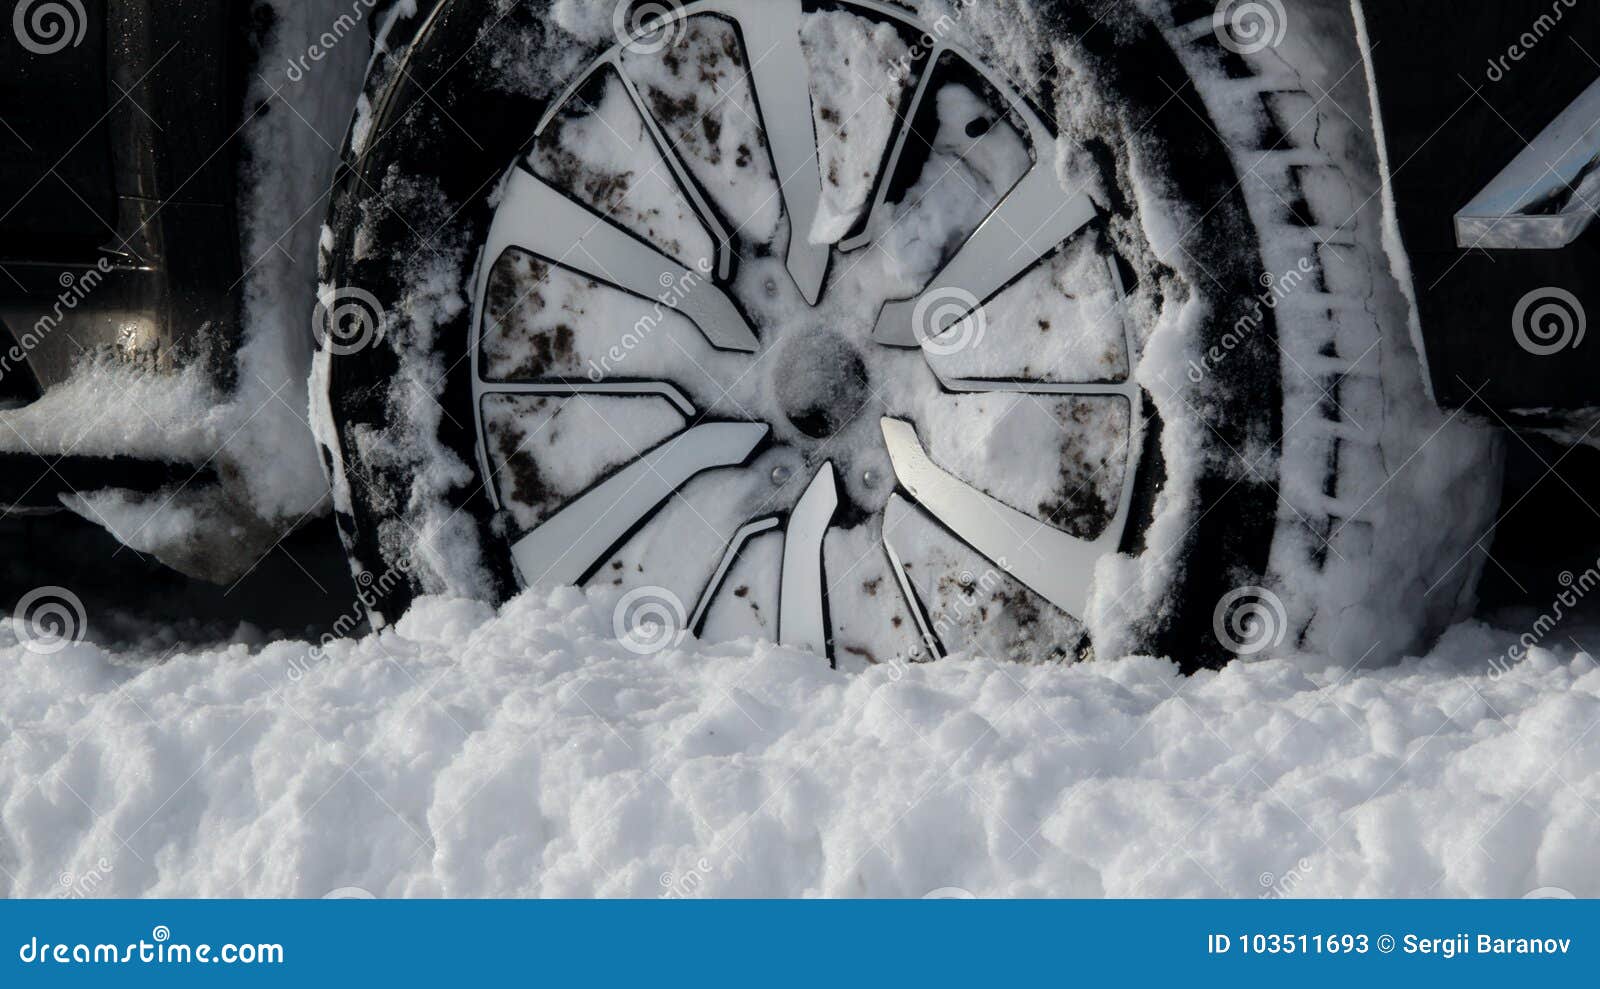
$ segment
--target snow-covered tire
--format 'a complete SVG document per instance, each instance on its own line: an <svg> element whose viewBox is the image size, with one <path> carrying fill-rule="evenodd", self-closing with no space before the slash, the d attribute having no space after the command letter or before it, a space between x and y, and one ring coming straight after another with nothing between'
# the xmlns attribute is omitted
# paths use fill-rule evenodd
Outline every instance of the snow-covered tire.
<svg viewBox="0 0 1600 989"><path fill-rule="evenodd" d="M322 335L313 398L343 535L375 625L395 617L419 591L502 599L526 581L579 581L617 605L617 633L655 649L682 633L760 634L828 653L838 665L915 660L955 649L1037 657L1162 651L1188 671L1268 648L1312 648L1352 660L1402 652L1459 614L1477 579L1471 548L1495 502L1492 443L1431 411L1422 393L1401 299L1384 259L1375 163L1355 121L1366 108L1318 44L1247 52L1206 2L921 4L913 15L865 0L802 11L798 0L674 5L665 27L647 34L626 5L446 0L386 22L323 239ZM863 73L880 74L897 189L865 203L850 188L849 155L825 150L870 103L833 106ZM793 78L811 83L812 174L827 174L823 194L747 195L762 170L794 176ZM1091 348L1016 341L1019 313L1045 337L1060 316L1086 334L1122 328ZM671 324L655 342L709 341L697 381L648 349L650 334ZM957 167L981 208L963 229L956 206L918 211ZM669 145L682 154L660 159L682 200L645 199L636 164ZM929 149L911 166L892 153L896 108L931 106L908 130ZM856 285L841 261L840 238L892 258ZM748 390L720 363L747 350L779 369ZM908 290L828 309L835 288L880 289L894 277L916 280ZM591 293L619 286L648 301L646 321ZM740 123L723 104L735 104L770 153L723 141ZM1463 526L1422 525L1429 501L1447 496ZM1115 319L1095 320L1076 308L1080 294L1114 298ZM749 55L777 23L807 42ZM690 534L660 506L680 504L719 535ZM713 523L689 483L717 479ZM1317 32L1354 31L1314 3ZM634 336L598 336L603 312ZM915 338L894 337L892 313L907 317ZM629 157L606 159L604 126ZM1041 408L1061 438L1028 425ZM1122 402L1122 419L1101 414L1094 401ZM908 215L922 239L892 237ZM1006 157L1008 127L1027 152ZM914 84L931 64L928 100ZM1082 206L1078 225L1051 223Z"/></svg>

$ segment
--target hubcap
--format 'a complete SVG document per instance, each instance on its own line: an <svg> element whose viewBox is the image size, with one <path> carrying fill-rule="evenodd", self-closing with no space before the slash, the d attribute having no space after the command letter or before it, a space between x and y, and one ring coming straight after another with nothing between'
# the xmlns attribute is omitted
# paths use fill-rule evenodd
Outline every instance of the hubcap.
<svg viewBox="0 0 1600 989"><path fill-rule="evenodd" d="M1085 186L1062 178L1054 129L1018 92L969 53L936 37L892 7L871 1L806 12L798 0L707 0L688 4L607 53L549 108L527 156L508 171L480 265L471 348L480 462L524 583L646 589L675 601L689 631L714 639L758 634L829 656L840 667L929 658L955 649L1005 655L1079 652L1095 563L1118 548L1127 521L1143 423L1120 272Z"/></svg>
<svg viewBox="0 0 1600 989"><path fill-rule="evenodd" d="M782 338L775 348L771 386L779 408L790 425L807 438L825 440L840 432L865 409L871 397L866 364L856 347L839 332L819 329Z"/></svg>

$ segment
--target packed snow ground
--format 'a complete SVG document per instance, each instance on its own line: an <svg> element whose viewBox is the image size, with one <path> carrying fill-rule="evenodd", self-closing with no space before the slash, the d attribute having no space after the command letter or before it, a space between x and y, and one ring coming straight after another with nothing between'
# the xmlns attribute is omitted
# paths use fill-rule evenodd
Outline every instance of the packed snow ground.
<svg viewBox="0 0 1600 989"><path fill-rule="evenodd" d="M162 656L113 654L86 642L45 656L18 644L12 621L0 622L0 891L11 896L319 896L353 887L380 896L920 896L950 887L982 896L1520 896L1543 886L1600 896L1600 847L1593 841L1600 787L1600 676L1594 660L1568 646L1505 667L1513 633L1460 625L1428 656L1385 669L1340 670L1303 657L1251 662L1184 680L1168 662L1143 658L1060 667L960 659L841 675L807 654L752 640L704 648L690 639L655 655L637 655L612 638L612 602L570 590L524 594L498 613L481 604L428 598L386 633L317 650L293 641Z"/></svg>

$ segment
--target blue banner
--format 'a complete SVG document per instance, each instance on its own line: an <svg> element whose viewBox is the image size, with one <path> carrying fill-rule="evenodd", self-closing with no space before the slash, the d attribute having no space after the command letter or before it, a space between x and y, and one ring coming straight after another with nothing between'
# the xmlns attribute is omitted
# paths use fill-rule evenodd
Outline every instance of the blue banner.
<svg viewBox="0 0 1600 989"><path fill-rule="evenodd" d="M507 978L522 984L643 984L660 981L736 986L1073 984L1088 979L1239 986L1267 978L1291 978L1294 986L1387 984L1439 979L1503 985L1506 978L1594 980L1599 909L1592 900L1476 901L825 901L527 902L349 900L313 901L12 901L0 903L0 985L292 983L298 985L378 981L459 983L462 979Z"/></svg>

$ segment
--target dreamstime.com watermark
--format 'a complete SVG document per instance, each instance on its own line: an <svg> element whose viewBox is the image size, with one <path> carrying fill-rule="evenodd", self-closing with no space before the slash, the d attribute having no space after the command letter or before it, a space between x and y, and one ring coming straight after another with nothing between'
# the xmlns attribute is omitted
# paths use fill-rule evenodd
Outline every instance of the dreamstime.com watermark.
<svg viewBox="0 0 1600 989"><path fill-rule="evenodd" d="M386 310L375 296L362 289L347 286L336 289L322 289L314 309L312 326L315 339L320 347L335 356L350 356L382 341L386 332Z"/></svg>
<svg viewBox="0 0 1600 989"><path fill-rule="evenodd" d="M682 274L664 272L658 277L662 290L657 296L651 311L640 318L618 343L611 346L598 362L591 358L586 373L591 382L599 383L624 363L630 355L647 341L659 327L669 311L676 311L692 290L708 276L711 270L710 258L700 258L693 269L684 269Z"/></svg>
<svg viewBox="0 0 1600 989"><path fill-rule="evenodd" d="M1562 571L1557 578L1563 590L1557 593L1549 606L1503 655L1490 659L1488 676L1492 681L1510 672L1512 667L1526 657L1529 652L1551 635L1577 605L1600 586L1600 559L1595 564L1576 575L1569 571Z"/></svg>
<svg viewBox="0 0 1600 989"><path fill-rule="evenodd" d="M613 611L613 632L618 641L628 650L640 655L650 655L679 644L687 634L688 616L682 599L666 588L654 585L632 589L620 599Z"/></svg>
<svg viewBox="0 0 1600 989"><path fill-rule="evenodd" d="M312 66L327 57L350 33L363 24L368 15L382 0L353 0L348 13L341 14L307 49L301 56L289 60L286 75L291 83L300 83L311 70Z"/></svg>
<svg viewBox="0 0 1600 989"><path fill-rule="evenodd" d="M109 259L102 257L93 266L79 273L62 272L57 281L62 288L50 312L39 318L32 327L17 337L12 345L0 354L0 379L4 378L55 331L68 314L75 310L101 284L112 269Z"/></svg>
<svg viewBox="0 0 1600 989"><path fill-rule="evenodd" d="M957 287L939 287L925 292L915 305L912 318L912 332L925 353L935 356L949 356L980 345L986 334L986 313L973 294Z"/></svg>
<svg viewBox="0 0 1600 989"><path fill-rule="evenodd" d="M69 871L61 873L58 879L59 890L57 894L58 899L84 899L93 897L114 869L113 865L106 857L101 857L87 870L77 873Z"/></svg>
<svg viewBox="0 0 1600 989"><path fill-rule="evenodd" d="M703 887L713 868L706 858L702 857L690 868L681 873L665 872L659 876L658 883L662 889L659 899L686 899L696 896Z"/></svg>
<svg viewBox="0 0 1600 989"><path fill-rule="evenodd" d="M1186 374L1191 383L1199 384L1213 371L1239 346L1254 335L1266 321L1268 312L1274 311L1286 299L1299 289L1316 272L1315 262L1309 256L1300 258L1296 264L1279 276L1266 271L1258 278L1263 288L1252 301L1251 310L1239 318L1218 343L1208 348L1199 362L1190 359Z"/></svg>
<svg viewBox="0 0 1600 989"><path fill-rule="evenodd" d="M907 52L890 63L889 74L891 81L897 84L904 84L911 75L913 66L936 51L944 40L977 4L978 0L954 0L951 12L941 13L911 45Z"/></svg>
<svg viewBox="0 0 1600 989"><path fill-rule="evenodd" d="M225 943L221 945L172 943L170 928L158 924L151 930L148 941L143 938L131 943L41 943L36 935L19 946L18 957L24 964L186 964L193 963L282 965L285 959L283 945L276 943Z"/></svg>
<svg viewBox="0 0 1600 989"><path fill-rule="evenodd" d="M652 55L674 45L686 34L687 18L681 16L681 4L673 0L620 0L613 9L612 22L614 36L629 52L640 55Z"/></svg>
<svg viewBox="0 0 1600 989"><path fill-rule="evenodd" d="M286 676L291 682L297 682L324 660L329 646L354 634L368 614L379 609L379 605L398 587L407 580L417 563L412 555L408 553L402 555L376 576L369 570L362 570L356 577L356 598L351 607L337 618L328 631L322 634L317 645L312 647L305 655L295 657L288 665Z"/></svg>
<svg viewBox="0 0 1600 989"><path fill-rule="evenodd" d="M1560 288L1549 286L1529 291L1520 299L1512 313L1512 333L1519 346L1527 352L1536 356L1548 356L1581 346L1586 334L1587 324L1585 309L1572 293Z"/></svg>
<svg viewBox="0 0 1600 989"><path fill-rule="evenodd" d="M1262 899L1282 899L1292 894L1310 872L1311 865L1308 859L1300 858L1291 869L1284 873L1275 875L1271 872L1262 872L1258 878L1258 884L1263 891L1258 895Z"/></svg>
<svg viewBox="0 0 1600 989"><path fill-rule="evenodd" d="M18 640L28 651L43 655L53 654L83 641L87 631L87 614L81 599L70 589L53 584L32 589L17 602L12 615L14 632Z"/></svg>
<svg viewBox="0 0 1600 989"><path fill-rule="evenodd" d="M1491 82L1501 82L1511 71L1514 63L1520 63L1554 31L1564 19L1568 11L1576 9L1585 0L1554 0L1506 50L1502 55L1489 58L1485 77Z"/></svg>
<svg viewBox="0 0 1600 989"><path fill-rule="evenodd" d="M52 55L70 47L77 48L86 36L89 18L81 0L17 0L13 9L12 26L15 37L24 49L36 55Z"/></svg>
<svg viewBox="0 0 1600 989"><path fill-rule="evenodd" d="M1218 601L1213 614L1213 633L1224 648L1237 655L1246 656L1280 646L1285 638L1288 625L1287 611L1280 598L1268 588L1251 585L1232 589Z"/></svg>
<svg viewBox="0 0 1600 989"><path fill-rule="evenodd" d="M941 642L950 641L950 635L960 628L968 626L981 611L991 619L998 604L994 591L1002 585L1004 579L998 569L991 568L978 575L964 570L956 575L956 584L962 593L949 596L947 604L930 617L930 627L936 639ZM1000 568L1006 568L1006 559L1000 558L997 562Z"/></svg>
<svg viewBox="0 0 1600 989"><path fill-rule="evenodd" d="M961 593L950 596L946 605L928 616L929 631L940 646L951 641L952 634L973 624L973 619L992 620L1004 608L1004 599L994 592L1003 585L1004 578L1001 571L1008 565L1003 557L996 561L1000 569L991 568L978 575L966 569L955 576L955 583ZM905 677L911 665L925 663L937 658L930 644L912 646L910 655L879 663L890 683L897 683Z"/></svg>
<svg viewBox="0 0 1600 989"><path fill-rule="evenodd" d="M1213 32L1222 46L1232 52L1243 55L1251 55L1269 48L1276 48L1285 39L1288 23L1287 14L1281 0L1219 0L1213 14Z"/></svg>

